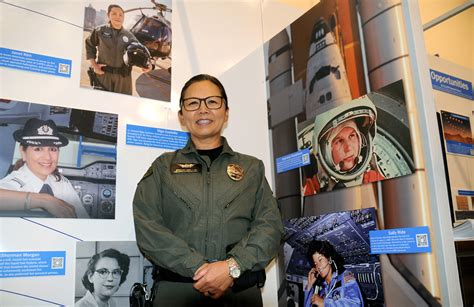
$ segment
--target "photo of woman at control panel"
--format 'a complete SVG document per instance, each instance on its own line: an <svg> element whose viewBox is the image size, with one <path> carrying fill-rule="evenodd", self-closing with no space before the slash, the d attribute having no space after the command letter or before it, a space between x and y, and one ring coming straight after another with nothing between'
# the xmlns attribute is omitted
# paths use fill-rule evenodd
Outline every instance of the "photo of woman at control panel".
<svg viewBox="0 0 474 307"><path fill-rule="evenodd" d="M74 218L83 219L115 219L115 207L116 139L118 116L113 114L1 99L0 104L0 137L2 141L2 147L0 151L0 197L2 201L0 207L0 217Z"/></svg>

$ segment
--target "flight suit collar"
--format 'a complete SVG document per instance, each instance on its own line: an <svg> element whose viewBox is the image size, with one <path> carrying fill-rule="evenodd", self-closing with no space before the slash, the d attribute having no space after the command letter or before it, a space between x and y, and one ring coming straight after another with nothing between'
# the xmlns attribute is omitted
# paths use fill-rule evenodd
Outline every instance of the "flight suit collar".
<svg viewBox="0 0 474 307"><path fill-rule="evenodd" d="M190 137L185 147L181 150L181 153L185 155L193 153L198 155L197 149L191 139ZM223 149L221 155L224 154L228 154L232 156L236 155L235 154L235 153L230 146L229 146L225 137L221 136L221 140L223 147Z"/></svg>

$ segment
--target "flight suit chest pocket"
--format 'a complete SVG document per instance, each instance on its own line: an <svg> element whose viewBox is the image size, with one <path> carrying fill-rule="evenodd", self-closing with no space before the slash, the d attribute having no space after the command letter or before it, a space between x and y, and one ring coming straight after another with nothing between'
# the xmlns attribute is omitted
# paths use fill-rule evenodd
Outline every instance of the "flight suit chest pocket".
<svg viewBox="0 0 474 307"><path fill-rule="evenodd" d="M171 187L165 185L162 192L163 194L162 213L164 221L169 228L174 231L183 231L183 228L190 228L186 226L188 226L195 222L194 221L196 206L195 202L190 199L180 191Z"/></svg>
<svg viewBox="0 0 474 307"><path fill-rule="evenodd" d="M255 205L255 188L248 185L229 195L222 203L222 231L223 241L225 246L238 242L250 229L250 226L253 219L253 213Z"/></svg>
<svg viewBox="0 0 474 307"><path fill-rule="evenodd" d="M255 188L248 184L245 184L234 192L229 193L229 197L225 198L222 202L224 218L228 219L234 217L244 218L247 219L251 219L252 213L255 203Z"/></svg>

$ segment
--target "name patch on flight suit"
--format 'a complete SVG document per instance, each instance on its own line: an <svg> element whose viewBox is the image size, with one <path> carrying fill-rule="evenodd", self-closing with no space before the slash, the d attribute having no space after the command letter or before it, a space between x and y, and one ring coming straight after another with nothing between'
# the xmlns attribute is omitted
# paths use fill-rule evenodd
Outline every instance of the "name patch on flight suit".
<svg viewBox="0 0 474 307"><path fill-rule="evenodd" d="M178 163L176 164L172 164L171 167L171 172L172 174L185 173L200 173L202 170L202 166L201 164L189 163Z"/></svg>
<svg viewBox="0 0 474 307"><path fill-rule="evenodd" d="M112 38L112 33L108 32L103 32L101 33L102 35L103 36L107 38Z"/></svg>
<svg viewBox="0 0 474 307"><path fill-rule="evenodd" d="M340 299L341 297L340 292L339 290L335 290L332 295L332 299L336 301Z"/></svg>
<svg viewBox="0 0 474 307"><path fill-rule="evenodd" d="M335 285L331 288L335 290L333 291L328 291L330 292L326 294L329 296L329 294L331 298L336 301L340 299L341 298L340 289L339 289L342 285L341 281L340 280L335 283Z"/></svg>

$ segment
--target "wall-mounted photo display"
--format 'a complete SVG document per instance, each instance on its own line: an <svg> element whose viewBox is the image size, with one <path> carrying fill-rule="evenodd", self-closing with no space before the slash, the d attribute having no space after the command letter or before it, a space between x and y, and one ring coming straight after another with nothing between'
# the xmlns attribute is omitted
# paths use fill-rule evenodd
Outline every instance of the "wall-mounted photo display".
<svg viewBox="0 0 474 307"><path fill-rule="evenodd" d="M277 198L287 201L293 196L295 203L299 202L297 195L309 196L320 193L411 174L414 170L412 148L402 80L398 81L374 93L367 94L364 73L360 38L355 1L324 0L320 2L269 41L265 49L267 57L269 120L273 143L273 152L277 170L282 169L278 163L299 152L310 150L310 154L303 157L303 163L283 172L275 172Z"/></svg>
<svg viewBox="0 0 474 307"><path fill-rule="evenodd" d="M443 128L443 134L446 145L446 149L447 153L459 154L464 155L470 156L474 156L474 145L472 132L470 122L470 117L446 111L441 111L442 124Z"/></svg>
<svg viewBox="0 0 474 307"><path fill-rule="evenodd" d="M76 243L75 302L75 307L98 306L102 306L98 303L108 306L145 306L141 300L150 293L153 282L153 266L140 252L135 241L111 241L89 242L83 242Z"/></svg>
<svg viewBox="0 0 474 307"><path fill-rule="evenodd" d="M80 86L82 87L166 101L170 101L171 83L171 56L172 40L171 17L171 0L137 0L129 1L121 0L117 1L87 0L84 4L84 14L83 53L81 63L81 71Z"/></svg>
<svg viewBox="0 0 474 307"><path fill-rule="evenodd" d="M118 115L114 114L10 100L0 98L0 137L2 145L0 149L0 196L1 200L0 217L33 217L56 218L115 219L116 153Z"/></svg>
<svg viewBox="0 0 474 307"><path fill-rule="evenodd" d="M301 208L301 196L310 196L321 193L410 174L414 171L412 147L402 81L395 82L384 89L368 95L357 15L356 1L325 0L320 2L268 41L265 46L267 82L269 127L272 135L272 147L275 164L275 193L283 208L288 208L288 217L298 213L295 208ZM292 160L291 167L284 165L292 157L301 157L299 164Z"/></svg>
<svg viewBox="0 0 474 307"><path fill-rule="evenodd" d="M310 165L302 167L302 192L305 197L320 193L412 174L414 170L413 158L406 106L404 102L402 81L398 81L384 88L378 92L370 93L359 98L343 104L331 103L326 105L328 110L319 114L313 119L298 124L298 150L310 148Z"/></svg>
<svg viewBox="0 0 474 307"><path fill-rule="evenodd" d="M320 306L384 306L384 298L380 263L377 255L370 255L369 231L376 230L376 212L374 208L368 208L359 210L339 212L321 215L290 219L285 221L284 254L284 261L286 274L288 299L288 306L299 306L310 307L315 305Z"/></svg>

